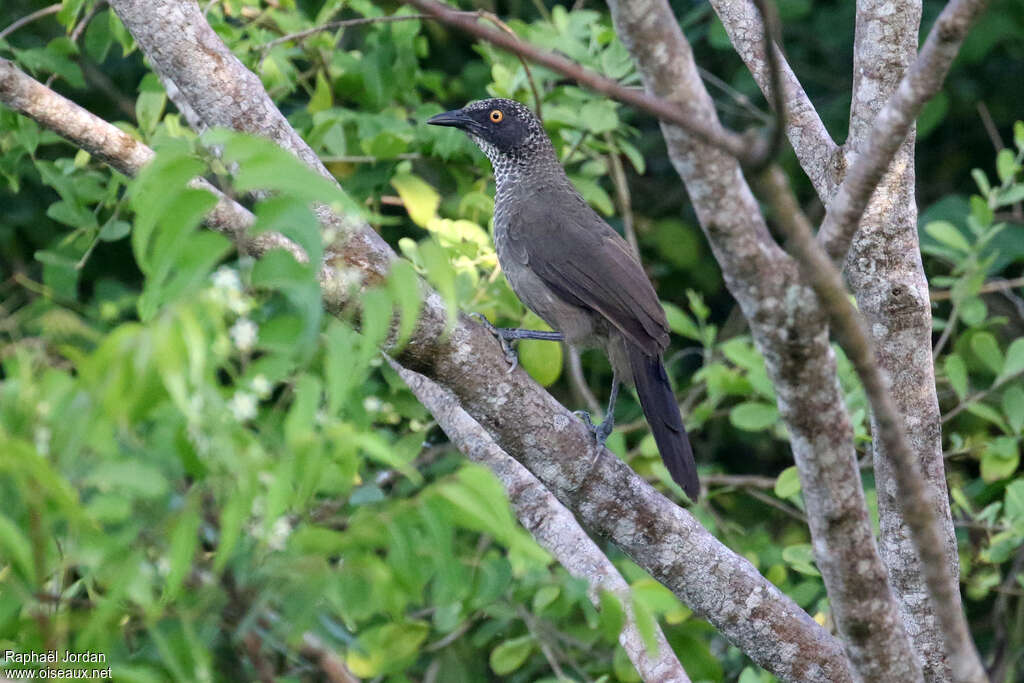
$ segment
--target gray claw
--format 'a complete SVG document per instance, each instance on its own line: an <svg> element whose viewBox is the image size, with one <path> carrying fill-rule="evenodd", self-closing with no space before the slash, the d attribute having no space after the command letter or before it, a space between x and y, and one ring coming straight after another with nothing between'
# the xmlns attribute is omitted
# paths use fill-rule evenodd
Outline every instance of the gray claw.
<svg viewBox="0 0 1024 683"><path fill-rule="evenodd" d="M483 315L477 312L472 312L467 315L476 319L487 328L490 333L498 340L509 367L505 373L510 374L515 370L518 365L518 357L517 353L506 338L502 335L500 330L496 327Z"/></svg>
<svg viewBox="0 0 1024 683"><path fill-rule="evenodd" d="M594 424L590 415L587 411L579 410L574 412L587 426L594 435L597 445L603 446L614 427L613 421L607 418L599 424Z"/></svg>

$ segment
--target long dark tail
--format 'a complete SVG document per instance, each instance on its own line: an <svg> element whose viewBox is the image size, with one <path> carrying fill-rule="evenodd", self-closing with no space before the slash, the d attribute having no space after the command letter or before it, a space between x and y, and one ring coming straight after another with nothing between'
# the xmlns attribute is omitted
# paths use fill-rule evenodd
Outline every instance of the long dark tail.
<svg viewBox="0 0 1024 683"><path fill-rule="evenodd" d="M696 500L699 493L699 484L694 457L681 415L666 372L660 357L647 355L638 347L626 344L638 396L663 460L674 481L682 487L691 500Z"/></svg>

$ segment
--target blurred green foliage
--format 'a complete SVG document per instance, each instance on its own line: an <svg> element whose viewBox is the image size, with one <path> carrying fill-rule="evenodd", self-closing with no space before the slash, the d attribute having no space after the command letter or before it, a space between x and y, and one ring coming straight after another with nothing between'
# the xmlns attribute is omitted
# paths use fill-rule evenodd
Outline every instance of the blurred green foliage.
<svg viewBox="0 0 1024 683"><path fill-rule="evenodd" d="M555 680L639 680L616 640L624 612L615 597L601 596L601 608L517 525L496 479L460 458L377 352L394 315L406 339L420 306L415 274L425 276L454 311L474 310L501 324L540 328L500 276L489 234L494 184L486 161L460 133L421 125L432 114L487 95L512 97L538 107L572 180L591 204L622 230L624 197L631 197L632 226L675 335L667 360L711 490L692 513L823 624L830 611L803 521L801 493L762 358L739 322L653 121L533 66L531 82L518 59L419 19L364 23L282 40L328 21L412 13L399 5L358 0L228 0L210 4L207 16L218 34L253 71L345 189L343 193L267 143L219 131L192 133L108 6L92 0L67 0L56 17L41 18L0 40L0 54L159 151L142 176L130 181L24 118L0 108L0 650L35 651L57 648L105 653L118 681L257 679L267 667L283 680L317 680L320 645L338 654L357 676L397 681ZM1024 637L1024 480L1019 466L1024 417L1024 309L1021 276L1024 130L1009 83L1024 81L1024 8L997 1L969 38L947 87L919 120L918 173L922 245L935 298L937 371L968 615L982 651L1005 662L1006 681L1019 674ZM316 260L333 236L322 235L308 207L313 200L363 215L408 260L381 286L359 293L365 312L358 322L323 315L314 269L277 250L256 261L236 255L227 240L199 225L213 197L186 184L204 174L235 198L259 189L255 230L282 230ZM842 140L849 103L853 3L779 2L790 58L835 137ZM754 682L773 680L610 545L607 550L632 586L634 606L645 628L657 618L693 680ZM495 8L518 35L634 87L639 80L604 10L512 1ZM766 108L707 3L673 2L726 122L737 129L766 124ZM643 475L678 497L632 397L626 396L609 446ZM527 341L520 348L523 367L569 406L579 407L558 345ZM837 348L841 381L864 455L871 449L864 397L848 362ZM597 354L583 355L583 375L600 398L608 388L611 370ZM44 4L15 0L0 10L0 28ZM978 112L979 102L1006 140L997 154ZM812 196L790 153L783 159L814 212ZM870 469L864 470L868 500L875 501ZM942 5L928 0L926 26Z"/></svg>

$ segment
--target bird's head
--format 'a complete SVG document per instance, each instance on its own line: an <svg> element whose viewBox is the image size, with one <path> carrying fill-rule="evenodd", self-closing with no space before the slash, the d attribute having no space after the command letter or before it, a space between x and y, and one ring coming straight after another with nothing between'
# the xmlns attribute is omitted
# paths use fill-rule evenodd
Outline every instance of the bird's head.
<svg viewBox="0 0 1024 683"><path fill-rule="evenodd" d="M496 166L502 160L512 158L530 158L543 151L554 150L539 120L533 112L523 104L509 99L494 98L471 102L461 109L445 112L428 119L427 124L453 127L464 130Z"/></svg>

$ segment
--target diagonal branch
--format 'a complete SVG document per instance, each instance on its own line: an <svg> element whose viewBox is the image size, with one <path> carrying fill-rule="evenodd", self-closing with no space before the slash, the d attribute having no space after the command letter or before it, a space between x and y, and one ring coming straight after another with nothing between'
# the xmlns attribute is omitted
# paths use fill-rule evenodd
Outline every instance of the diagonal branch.
<svg viewBox="0 0 1024 683"><path fill-rule="evenodd" d="M624 86L561 56L538 48L507 34L480 25L473 18L432 0L404 0L409 4L445 23L505 50L513 53L559 73L590 89L647 112L703 138L708 144L726 151L734 157L745 162L753 162L765 156L763 145L753 144L750 139L727 130L716 121L712 123L690 115L684 109L656 96Z"/></svg>
<svg viewBox="0 0 1024 683"><path fill-rule="evenodd" d="M851 169L830 205L818 238L835 261L845 263L847 279L869 328L877 364L890 379L890 393L902 418L904 432L922 473L935 514L944 526L943 543L947 572L958 577L958 551L950 511L944 465L940 416L935 386L931 310L919 246L914 163L914 121L924 102L937 90L972 19L986 3L976 0L952 0L941 14L918 56L919 0L858 0L850 136L845 146ZM904 502L898 494L896 463L880 439L872 447L880 523L880 548L907 627L928 681L946 681L951 675L945 647L947 636L938 617L917 555ZM872 414L872 432L880 427Z"/></svg>
<svg viewBox="0 0 1024 683"><path fill-rule="evenodd" d="M689 679L673 652L660 628L655 631L656 650L652 651L646 647L631 606L630 588L613 564L579 525L572 513L560 503L533 474L501 449L478 423L462 409L454 396L423 376L411 371L388 359L391 365L406 383L420 402L426 406L453 443L470 459L491 469L501 481L520 521L542 547L548 550L572 575L586 580L590 587L588 593L595 606L599 606L599 590L607 590L621 600L626 613L626 622L619 638L619 642L644 680L650 683L689 683Z"/></svg>
<svg viewBox="0 0 1024 683"><path fill-rule="evenodd" d="M745 182L738 163L686 132L663 123L662 128L673 164L686 185L695 210L723 272L727 286L743 310L777 393L779 410L790 433L793 453L800 475L817 564L824 579L839 632L858 676L865 680L916 680L921 677L874 541L853 446L851 425L837 378L834 355L829 344L826 317L813 290L801 279L797 266L771 239L757 203ZM692 115L715 119L714 107L700 80L690 48L665 0L613 0L610 5L617 32L636 61L647 91L686 107Z"/></svg>
<svg viewBox="0 0 1024 683"><path fill-rule="evenodd" d="M785 680L850 681L849 665L838 642L743 559L725 547L684 510L663 497L606 449L594 456L591 433L521 370L507 375L503 356L488 331L461 318L454 330L447 329L447 314L437 293L428 292L418 328L398 359L404 366L425 374L454 393L468 414L486 429L502 449L525 465L591 530L607 537L762 666ZM315 157L283 119L254 76L236 60L208 26L196 4L170 0L115 0L112 4L157 69L168 72L205 121L257 133L293 151L316 169ZM335 313L347 303L352 272L369 282L381 281L394 254L367 225L352 219L327 216L324 222L349 228L348 239L330 248L320 275L325 306ZM6 102L7 88L16 80L8 70L0 78L0 101ZM41 109L74 105L50 92ZM110 149L107 158L116 157L118 149Z"/></svg>
<svg viewBox="0 0 1024 683"><path fill-rule="evenodd" d="M830 136L816 110L778 46L773 44L773 53L780 66L780 77L786 110L784 120L785 131L801 165L823 201L831 197L842 176L845 164L841 150ZM711 5L719 17L735 49L746 65L769 103L774 101L771 66L764 36L764 25L756 3L752 0L711 0Z"/></svg>
<svg viewBox="0 0 1024 683"><path fill-rule="evenodd" d="M987 5L987 0L951 0L937 19L917 59L903 77L896 90L871 124L871 131L829 206L825 219L819 231L819 238L831 258L838 263L844 260L864 212L875 190L925 104L938 93L971 25Z"/></svg>
<svg viewBox="0 0 1024 683"><path fill-rule="evenodd" d="M945 645L956 680L982 682L986 680L964 616L961 610L956 580L948 569L942 530L918 463L907 441L901 416L892 398L884 371L877 363L865 322L849 299L841 274L815 239L809 222L802 212L783 172L776 166L767 170L759 179L763 194L772 202L776 218L788 238L787 244L801 263L805 276L811 283L828 314L831 327L862 381L875 421L874 438L881 443L894 467L897 495L903 504L905 518L910 527L915 551L920 560L933 609L941 624Z"/></svg>

